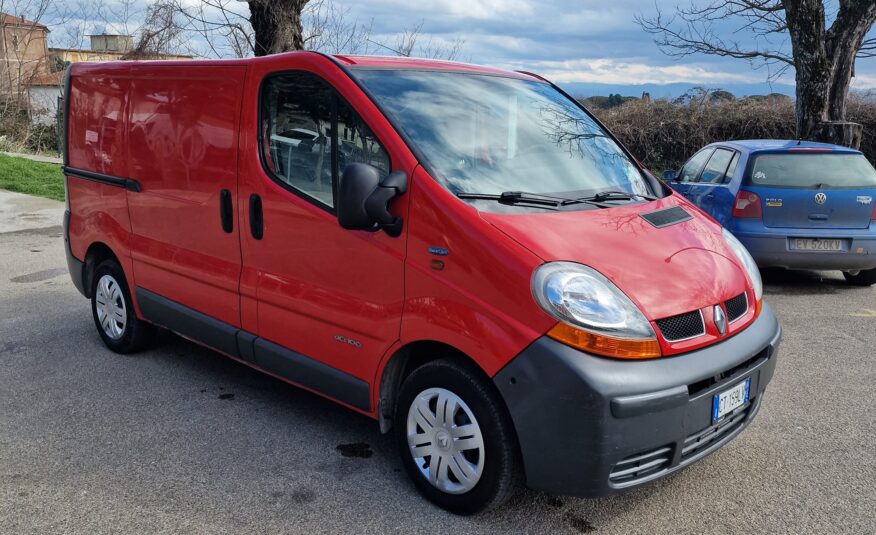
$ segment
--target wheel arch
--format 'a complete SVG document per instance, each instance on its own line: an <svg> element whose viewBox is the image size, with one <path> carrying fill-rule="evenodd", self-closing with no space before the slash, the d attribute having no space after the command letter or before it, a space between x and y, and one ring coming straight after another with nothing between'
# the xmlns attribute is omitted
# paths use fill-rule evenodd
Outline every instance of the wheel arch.
<svg viewBox="0 0 876 535"><path fill-rule="evenodd" d="M90 244L86 252L84 266L83 278L85 293L86 297L91 298L92 287L93 283L92 279L97 266L105 260L114 260L121 268L126 277L128 276L123 267L119 257L106 243L97 241ZM130 282L126 281L130 286Z"/></svg>
<svg viewBox="0 0 876 535"><path fill-rule="evenodd" d="M376 384L377 388L377 403L376 410L381 433L387 433L392 429L395 406L400 388L404 380L416 369L429 362L440 359L451 359L481 374L486 381L491 384L490 378L480 365L471 357L457 348L444 342L432 340L421 340L410 342L395 350L387 360Z"/></svg>

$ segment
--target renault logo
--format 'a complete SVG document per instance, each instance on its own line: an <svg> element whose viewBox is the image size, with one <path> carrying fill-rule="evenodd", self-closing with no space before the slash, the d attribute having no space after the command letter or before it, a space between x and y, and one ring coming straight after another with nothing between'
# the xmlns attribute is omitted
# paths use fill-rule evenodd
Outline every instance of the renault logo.
<svg viewBox="0 0 876 535"><path fill-rule="evenodd" d="M723 335L726 333L727 327L727 319L725 314L723 310L720 305L715 305L714 310L714 321L717 328L720 334Z"/></svg>
<svg viewBox="0 0 876 535"><path fill-rule="evenodd" d="M827 196L824 192L820 192L815 195L814 199L816 203L820 205L824 205L827 200Z"/></svg>

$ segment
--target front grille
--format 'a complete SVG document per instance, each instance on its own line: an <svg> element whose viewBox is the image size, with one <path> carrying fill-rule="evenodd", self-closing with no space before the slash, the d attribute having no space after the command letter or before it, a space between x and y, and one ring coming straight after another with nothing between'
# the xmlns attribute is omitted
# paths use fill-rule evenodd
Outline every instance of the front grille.
<svg viewBox="0 0 876 535"><path fill-rule="evenodd" d="M672 458L672 448L669 446L666 446L644 453L637 454L626 458L615 465L612 470L609 476L610 483L617 484L630 484L656 473L668 467Z"/></svg>
<svg viewBox="0 0 876 535"><path fill-rule="evenodd" d="M682 448L681 463L696 456L714 444L730 434L742 425L747 417L753 405L750 402L745 405L737 409L714 424L701 431L688 436L685 440Z"/></svg>
<svg viewBox="0 0 876 535"><path fill-rule="evenodd" d="M655 322L660 330L665 340L670 342L674 342L691 338L705 334L705 326L701 312L699 310L658 320Z"/></svg>
<svg viewBox="0 0 876 535"><path fill-rule="evenodd" d="M743 316L748 309L747 293L743 292L743 293L724 302L729 322L733 322Z"/></svg>

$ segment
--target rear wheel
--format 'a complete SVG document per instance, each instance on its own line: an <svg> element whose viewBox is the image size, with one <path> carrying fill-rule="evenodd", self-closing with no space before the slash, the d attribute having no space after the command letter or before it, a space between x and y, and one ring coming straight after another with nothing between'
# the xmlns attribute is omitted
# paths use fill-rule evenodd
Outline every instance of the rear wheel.
<svg viewBox="0 0 876 535"><path fill-rule="evenodd" d="M119 264L114 260L106 260L97 266L91 279L92 283L91 300L93 317L98 333L106 346L115 352L125 354L141 350L151 343L155 335L155 328L150 324L138 319L135 314L126 280Z"/></svg>
<svg viewBox="0 0 876 535"><path fill-rule="evenodd" d="M873 269L857 271L851 271L843 272L845 279L851 284L858 286L870 286L876 284L876 268Z"/></svg>
<svg viewBox="0 0 876 535"><path fill-rule="evenodd" d="M406 470L421 494L437 505L456 514L469 515L501 505L513 495L520 482L520 464L516 438L511 421L501 400L490 384L478 371L450 360L438 360L426 364L414 371L403 383L396 409L395 428L399 450Z"/></svg>

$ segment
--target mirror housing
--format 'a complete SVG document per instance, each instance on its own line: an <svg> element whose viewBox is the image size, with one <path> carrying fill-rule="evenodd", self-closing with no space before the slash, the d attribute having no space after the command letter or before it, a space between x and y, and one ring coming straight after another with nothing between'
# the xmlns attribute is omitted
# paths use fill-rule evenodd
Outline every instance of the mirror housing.
<svg viewBox="0 0 876 535"><path fill-rule="evenodd" d="M379 170L370 165L362 163L354 163L346 166L339 180L336 211L339 224L343 228L350 230L359 230L376 231L382 229L390 236L397 237L402 233L402 218L395 216L389 212L388 206L391 200L407 191L407 175L401 171L392 172L381 180Z"/></svg>
<svg viewBox="0 0 876 535"><path fill-rule="evenodd" d="M670 181L677 181L678 177L678 171L674 170L665 170L662 174L661 178L665 181L669 182Z"/></svg>

